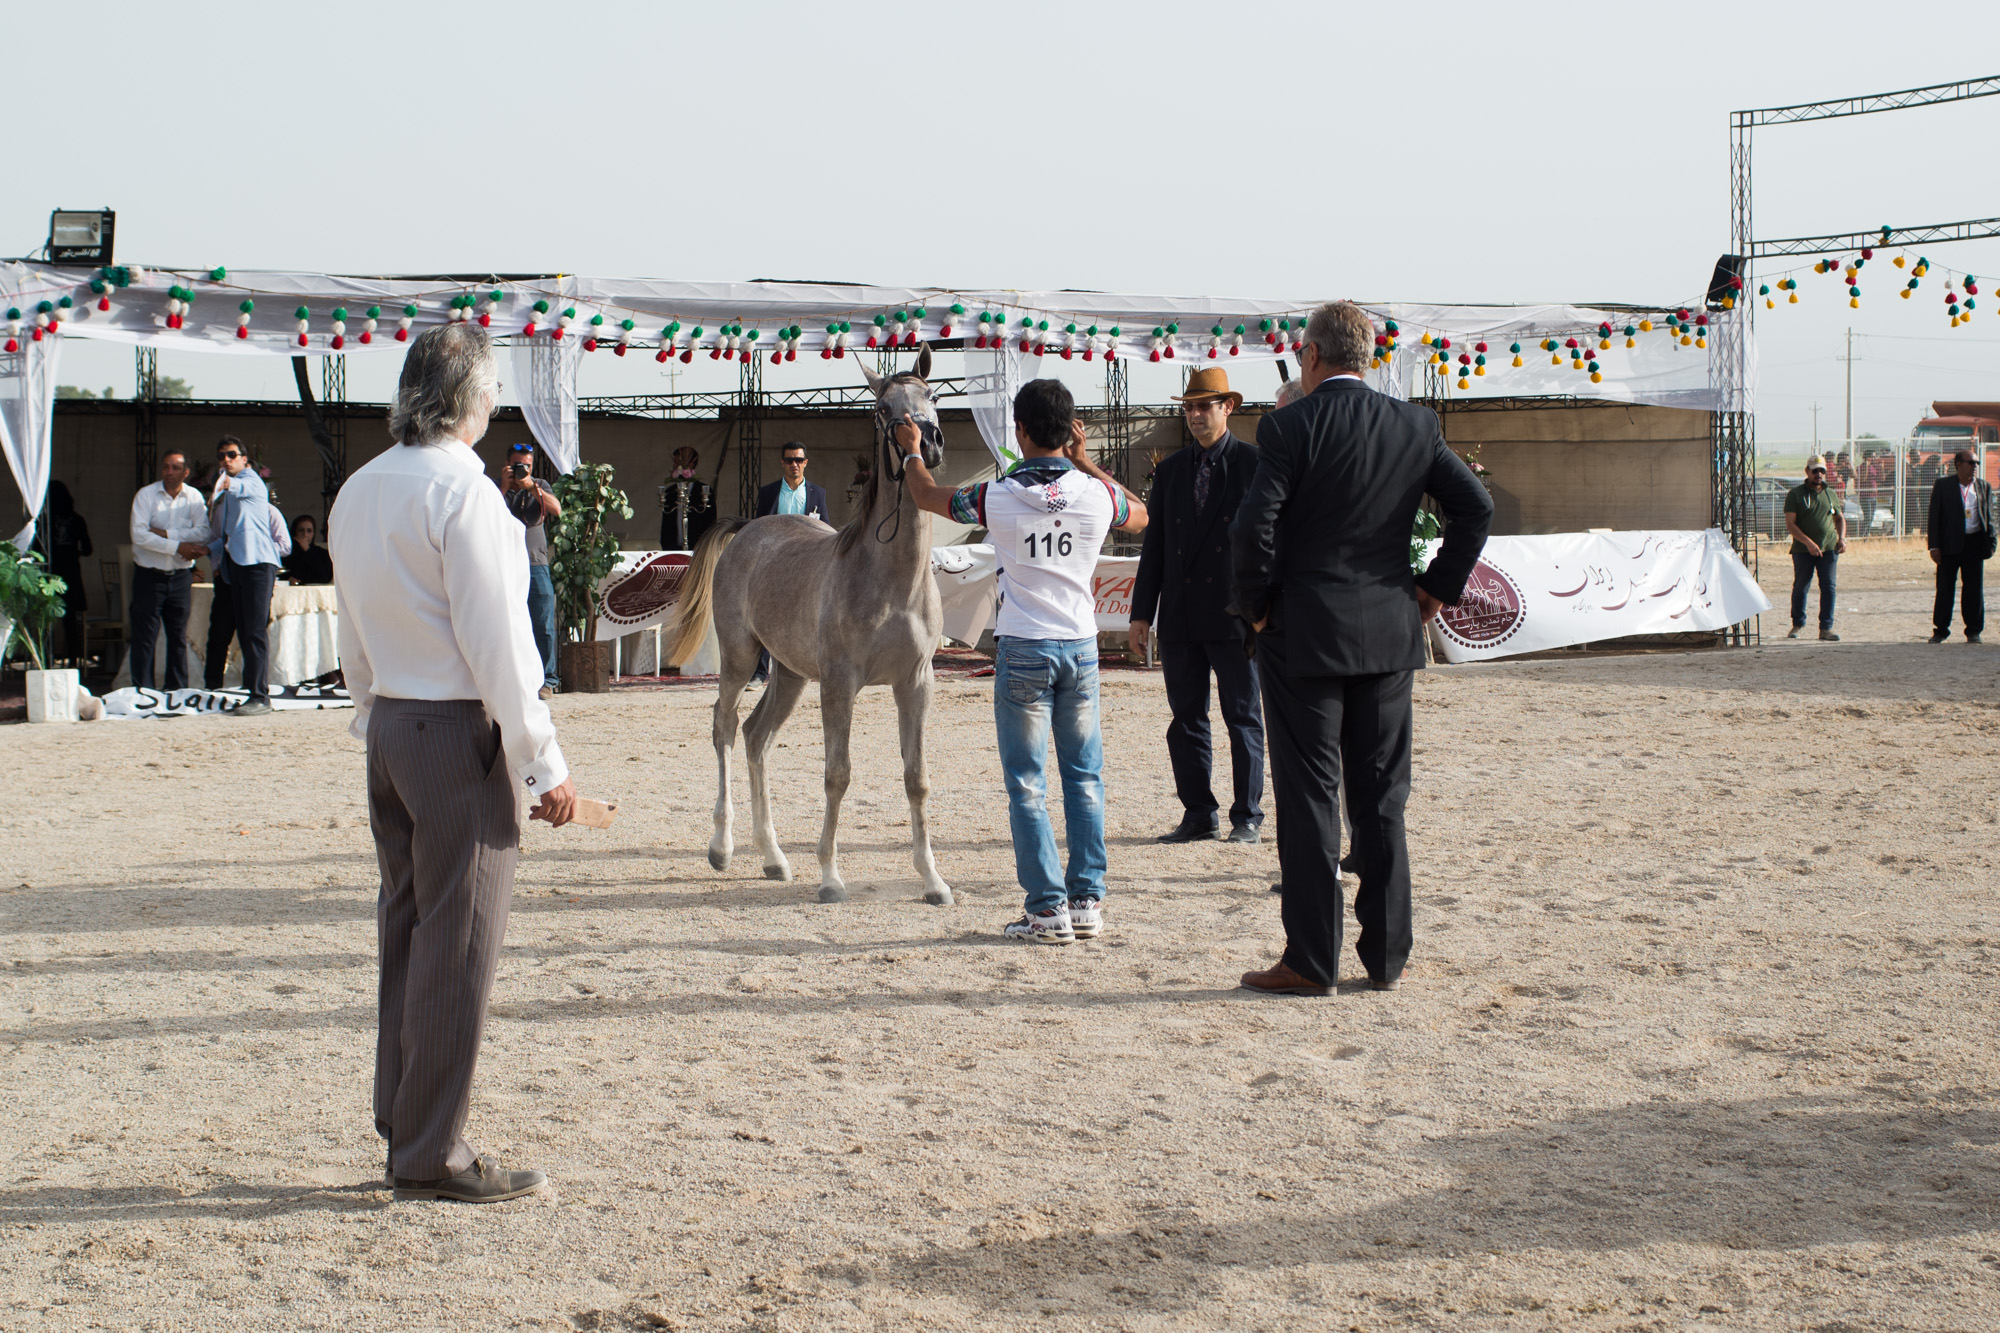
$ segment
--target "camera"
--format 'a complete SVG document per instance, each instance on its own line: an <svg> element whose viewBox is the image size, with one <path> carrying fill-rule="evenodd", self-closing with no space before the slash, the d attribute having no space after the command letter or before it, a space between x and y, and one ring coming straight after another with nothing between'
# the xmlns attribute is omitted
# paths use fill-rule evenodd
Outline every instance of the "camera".
<svg viewBox="0 0 2000 1333"><path fill-rule="evenodd" d="M524 479L528 477L530 472L530 465L525 463L514 463L509 465L508 470L509 475L516 479Z"/></svg>

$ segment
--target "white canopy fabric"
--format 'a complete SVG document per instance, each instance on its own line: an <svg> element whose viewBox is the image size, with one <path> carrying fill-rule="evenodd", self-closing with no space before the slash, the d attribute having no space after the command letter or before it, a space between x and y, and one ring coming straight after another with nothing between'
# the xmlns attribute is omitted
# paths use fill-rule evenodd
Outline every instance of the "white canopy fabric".
<svg viewBox="0 0 2000 1333"><path fill-rule="evenodd" d="M566 472L578 460L574 378L582 355L598 350L679 358L766 356L768 383L801 356L832 358L944 338L964 338L982 437L999 460L1012 450L1011 391L1049 356L1092 361L1114 355L1195 366L1285 355L1317 298L1194 297L1064 291L965 290L783 282L689 282L589 276L377 277L263 270L87 269L15 260L0 265L0 300L32 325L39 305L49 303L48 359L71 336L228 355L398 354L411 336L452 319L477 319L512 346L524 413L542 449ZM1703 409L1717 408L1723 395L1707 349L1686 345L1663 327L1666 311L1565 305L1461 306L1360 302L1381 329L1396 324L1398 351L1370 377L1381 391L1412 397L1433 351L1423 340L1451 340L1435 391L1450 396L1565 396ZM45 397L12 464L38 502L47 477ZM1566 354L1555 365L1537 344L1549 338L1595 352L1582 369ZM53 395L53 370L15 395ZM1625 347L1624 328L1644 319L1657 325ZM1747 376L1730 405L1748 410ZM1457 358L1485 355L1483 376Z"/></svg>
<svg viewBox="0 0 2000 1333"><path fill-rule="evenodd" d="M52 409L62 339L46 335L38 341L25 332L15 340L19 351L0 354L0 446L30 512L30 522L10 539L17 550L26 551L32 541L36 522L45 501L50 478Z"/></svg>

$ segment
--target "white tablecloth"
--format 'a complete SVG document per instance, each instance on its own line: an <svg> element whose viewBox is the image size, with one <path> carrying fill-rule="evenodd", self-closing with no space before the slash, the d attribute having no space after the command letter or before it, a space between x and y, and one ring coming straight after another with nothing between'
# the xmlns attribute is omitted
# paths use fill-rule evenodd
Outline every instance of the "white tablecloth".
<svg viewBox="0 0 2000 1333"><path fill-rule="evenodd" d="M269 637L271 688L307 683L338 668L337 618L333 585L277 585L273 591ZM200 582L193 586L187 635L190 684L203 684L205 650L214 585ZM223 679L225 689L241 685L240 647L232 637ZM161 630L155 656L156 685L163 684L168 650L165 630ZM131 685L129 656L113 684L113 689Z"/></svg>

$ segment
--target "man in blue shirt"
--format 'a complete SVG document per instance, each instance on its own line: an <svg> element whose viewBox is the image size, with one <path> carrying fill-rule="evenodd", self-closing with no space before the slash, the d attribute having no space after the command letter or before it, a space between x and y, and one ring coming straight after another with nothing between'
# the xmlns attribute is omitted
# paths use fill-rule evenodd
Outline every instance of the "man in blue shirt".
<svg viewBox="0 0 2000 1333"><path fill-rule="evenodd" d="M271 597L283 553L274 539L272 515L267 486L252 468L240 439L225 435L218 445L219 474L211 504L211 541L209 552L215 580L204 682L212 689L219 687L232 632L242 648L242 682L250 697L233 712L238 716L270 713L268 632Z"/></svg>

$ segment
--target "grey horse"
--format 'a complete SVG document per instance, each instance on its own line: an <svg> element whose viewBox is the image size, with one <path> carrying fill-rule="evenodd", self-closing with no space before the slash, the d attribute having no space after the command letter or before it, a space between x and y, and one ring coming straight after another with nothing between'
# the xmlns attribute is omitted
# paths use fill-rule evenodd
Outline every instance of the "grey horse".
<svg viewBox="0 0 2000 1333"><path fill-rule="evenodd" d="M848 893L838 870L836 835L840 806L850 780L849 738L856 695L864 686L887 684L896 698L915 867L924 882L926 902L949 906L954 897L933 862L926 817L928 782L923 746L942 612L930 562L932 517L915 506L901 485L902 459L890 426L908 415L920 428L922 458L931 469L942 463L942 437L927 380L932 354L924 347L912 372L883 376L861 367L876 398L874 462L859 509L841 531L803 514L720 521L697 544L681 593L666 661L687 661L715 624L720 653L719 692L712 719L719 785L708 861L726 870L733 854L730 759L738 727L738 703L763 650L772 658L768 687L744 726L754 834L767 878L789 880L792 870L773 829L765 764L774 737L793 710L808 678L820 681L825 755L825 809L818 849L821 902L845 901Z"/></svg>

